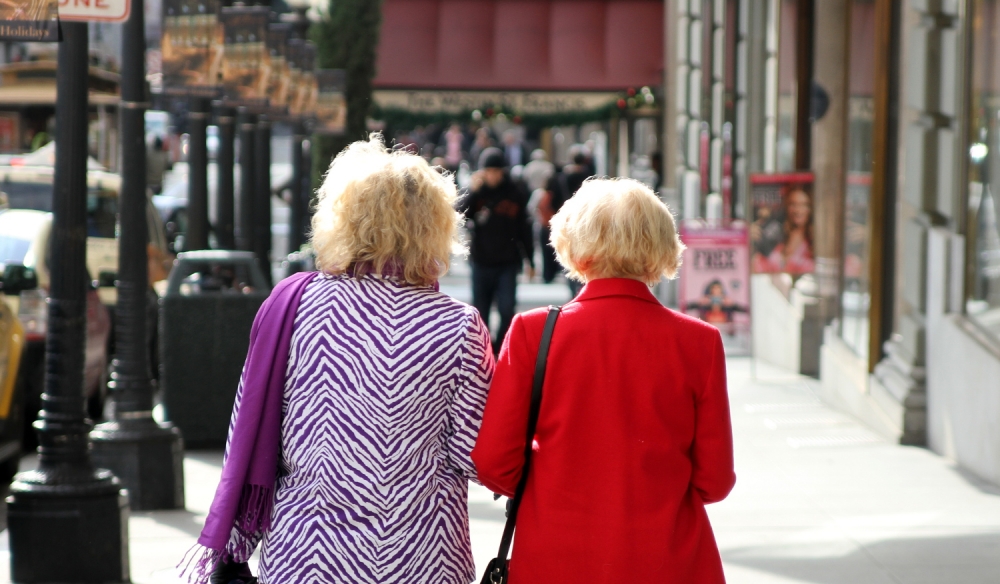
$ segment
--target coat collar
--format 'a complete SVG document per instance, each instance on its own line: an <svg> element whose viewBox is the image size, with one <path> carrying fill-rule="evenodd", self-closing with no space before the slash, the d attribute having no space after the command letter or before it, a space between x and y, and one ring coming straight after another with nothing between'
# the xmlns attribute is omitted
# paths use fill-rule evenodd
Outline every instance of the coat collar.
<svg viewBox="0 0 1000 584"><path fill-rule="evenodd" d="M637 280L626 278L603 278L590 281L586 284L574 301L578 302L611 296L628 296L660 305L659 301L654 296L647 285Z"/></svg>

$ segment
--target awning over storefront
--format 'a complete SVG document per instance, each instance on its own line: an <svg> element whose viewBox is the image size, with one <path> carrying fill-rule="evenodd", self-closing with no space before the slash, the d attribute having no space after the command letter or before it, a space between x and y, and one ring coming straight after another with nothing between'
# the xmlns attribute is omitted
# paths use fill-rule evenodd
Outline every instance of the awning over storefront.
<svg viewBox="0 0 1000 584"><path fill-rule="evenodd" d="M530 92L621 91L627 87L658 86L662 83L664 29L663 0L384 0L375 88L381 89L477 90Z"/></svg>

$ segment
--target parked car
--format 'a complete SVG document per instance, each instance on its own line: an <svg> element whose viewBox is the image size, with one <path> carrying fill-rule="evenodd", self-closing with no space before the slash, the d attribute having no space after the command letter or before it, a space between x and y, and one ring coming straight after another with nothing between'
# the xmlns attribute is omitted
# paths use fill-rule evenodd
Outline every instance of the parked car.
<svg viewBox="0 0 1000 584"><path fill-rule="evenodd" d="M33 270L36 275L38 287L21 291L17 296L7 295L4 299L6 304L18 317L23 328L25 340L24 348L20 356L19 380L24 391L26 423L24 430L25 445L35 444L35 437L30 425L40 407L44 378L44 363L48 308L47 300L50 278L48 264L54 251L49 247L53 215L44 211L8 209L0 212L0 263L16 263ZM102 303L95 286L89 285L87 291L86 340L84 382L83 390L88 402L88 411L94 419L100 417L106 392L109 358L109 344L112 328L109 310Z"/></svg>
<svg viewBox="0 0 1000 584"><path fill-rule="evenodd" d="M26 421L25 391L19 376L21 359L26 343L24 329L15 311L6 301L6 297L16 297L37 287L37 278L34 270L15 263L0 264L0 344L0 486L8 484L17 472L21 453Z"/></svg>

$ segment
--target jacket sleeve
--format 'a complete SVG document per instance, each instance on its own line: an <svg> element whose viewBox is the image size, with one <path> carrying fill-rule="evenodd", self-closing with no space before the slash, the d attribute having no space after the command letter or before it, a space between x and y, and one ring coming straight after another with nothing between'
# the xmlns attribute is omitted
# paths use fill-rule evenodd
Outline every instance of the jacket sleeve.
<svg viewBox="0 0 1000 584"><path fill-rule="evenodd" d="M513 496L524 465L525 438L532 383L534 354L528 341L522 315L516 315L503 344L491 386L478 439L472 454L481 483L494 492L509 496Z"/></svg>
<svg viewBox="0 0 1000 584"><path fill-rule="evenodd" d="M695 434L692 449L693 472L691 482L705 503L713 503L723 500L733 488L735 480L732 431L727 387L725 355L720 334L715 330L712 339L712 355L710 368L703 387L696 391L695 402Z"/></svg>
<svg viewBox="0 0 1000 584"><path fill-rule="evenodd" d="M482 416L495 366L489 333L478 312L470 308L469 324L461 351L462 355L456 387L449 406L447 426L445 432L445 444L448 467L459 476L472 480L476 479L477 474L471 455L480 427Z"/></svg>

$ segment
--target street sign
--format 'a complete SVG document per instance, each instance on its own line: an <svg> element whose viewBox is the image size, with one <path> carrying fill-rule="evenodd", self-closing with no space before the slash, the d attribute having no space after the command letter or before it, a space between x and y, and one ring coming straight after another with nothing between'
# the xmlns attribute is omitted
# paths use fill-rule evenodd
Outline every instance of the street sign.
<svg viewBox="0 0 1000 584"><path fill-rule="evenodd" d="M131 7L131 0L59 0L58 13L60 19L71 21L90 21L113 22L122 22L128 19Z"/></svg>
<svg viewBox="0 0 1000 584"><path fill-rule="evenodd" d="M7 41L20 41L51 42L59 40L59 29L56 0L11 0L0 3L0 40Z"/></svg>

